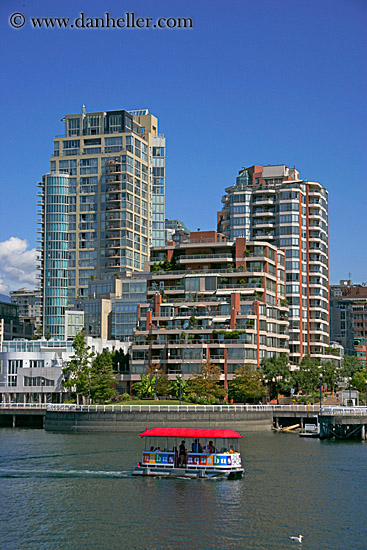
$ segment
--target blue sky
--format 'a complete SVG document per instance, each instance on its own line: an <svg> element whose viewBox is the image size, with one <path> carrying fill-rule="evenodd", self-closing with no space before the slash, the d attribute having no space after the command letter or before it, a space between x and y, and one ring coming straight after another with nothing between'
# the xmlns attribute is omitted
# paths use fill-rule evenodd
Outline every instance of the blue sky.
<svg viewBox="0 0 367 550"><path fill-rule="evenodd" d="M36 243L36 183L48 169L53 136L63 132L63 114L79 112L84 103L88 111L147 108L160 119L160 129L167 138L166 217L182 219L190 229L213 229L225 187L232 184L239 169L254 164L294 164L305 179L320 181L329 191L330 235L330 283L351 275L355 282L367 281L366 192L366 41L367 3L363 0L319 0L161 1L39 0L2 0L0 8L3 38L1 103L2 139L0 242L0 292L30 280ZM192 17L195 28L188 30L66 29L31 29L28 17L78 17L81 11L88 17L102 17L106 11L116 18L132 11L143 17ZM22 11L28 20L24 28L15 31L9 24L9 15Z"/></svg>

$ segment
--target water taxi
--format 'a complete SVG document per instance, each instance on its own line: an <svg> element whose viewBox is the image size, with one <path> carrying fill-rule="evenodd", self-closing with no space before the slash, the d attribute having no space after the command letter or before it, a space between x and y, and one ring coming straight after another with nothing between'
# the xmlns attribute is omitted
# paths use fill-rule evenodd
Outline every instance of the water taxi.
<svg viewBox="0 0 367 550"><path fill-rule="evenodd" d="M154 428L147 430L140 434L145 440L145 448L142 455L142 461L137 464L132 473L134 475L168 477L208 478L218 477L230 479L238 479L242 477L244 472L239 447L239 441L243 436L231 429L167 428Z"/></svg>

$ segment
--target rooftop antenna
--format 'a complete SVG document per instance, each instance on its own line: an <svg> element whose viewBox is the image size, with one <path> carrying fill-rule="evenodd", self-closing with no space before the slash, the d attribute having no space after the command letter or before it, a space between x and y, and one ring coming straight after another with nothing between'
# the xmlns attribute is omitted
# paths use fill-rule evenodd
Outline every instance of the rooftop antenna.
<svg viewBox="0 0 367 550"><path fill-rule="evenodd" d="M82 115L86 115L86 109L84 104L83 104L81 113Z"/></svg>

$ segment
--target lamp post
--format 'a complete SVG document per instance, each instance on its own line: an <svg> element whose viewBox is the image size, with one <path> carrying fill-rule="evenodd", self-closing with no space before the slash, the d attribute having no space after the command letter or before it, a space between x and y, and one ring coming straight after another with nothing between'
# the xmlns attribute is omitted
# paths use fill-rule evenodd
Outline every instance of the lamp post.
<svg viewBox="0 0 367 550"><path fill-rule="evenodd" d="M179 405L181 405L181 383L182 375L181 373L178 375L179 379Z"/></svg>
<svg viewBox="0 0 367 550"><path fill-rule="evenodd" d="M42 376L41 381L41 404L43 404L43 388L45 384L45 380Z"/></svg>
<svg viewBox="0 0 367 550"><path fill-rule="evenodd" d="M159 399L158 398L157 393L157 384L158 378L157 380L158 369L155 369L155 400Z"/></svg>
<svg viewBox="0 0 367 550"><path fill-rule="evenodd" d="M264 381L266 388L266 403L267 405L269 401L268 390L268 382L269 382L267 378L265 378Z"/></svg>
<svg viewBox="0 0 367 550"><path fill-rule="evenodd" d="M352 377L348 377L349 385L349 407L351 404L351 385Z"/></svg>
<svg viewBox="0 0 367 550"><path fill-rule="evenodd" d="M321 413L322 403L322 384L323 374L321 373L319 374L320 384L320 411Z"/></svg>
<svg viewBox="0 0 367 550"><path fill-rule="evenodd" d="M91 369L89 369L88 374L88 405L90 405L91 397Z"/></svg>

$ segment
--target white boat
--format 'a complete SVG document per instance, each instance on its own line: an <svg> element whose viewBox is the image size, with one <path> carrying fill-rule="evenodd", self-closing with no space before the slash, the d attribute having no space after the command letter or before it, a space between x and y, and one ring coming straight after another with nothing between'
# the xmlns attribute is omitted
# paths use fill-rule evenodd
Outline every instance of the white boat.
<svg viewBox="0 0 367 550"><path fill-rule="evenodd" d="M237 479L242 477L244 472L239 446L239 441L243 436L234 430L226 429L171 428L152 428L140 434L145 440L145 448L142 454L142 460L137 464L132 473L134 475L145 476L203 478L223 477L229 479Z"/></svg>

